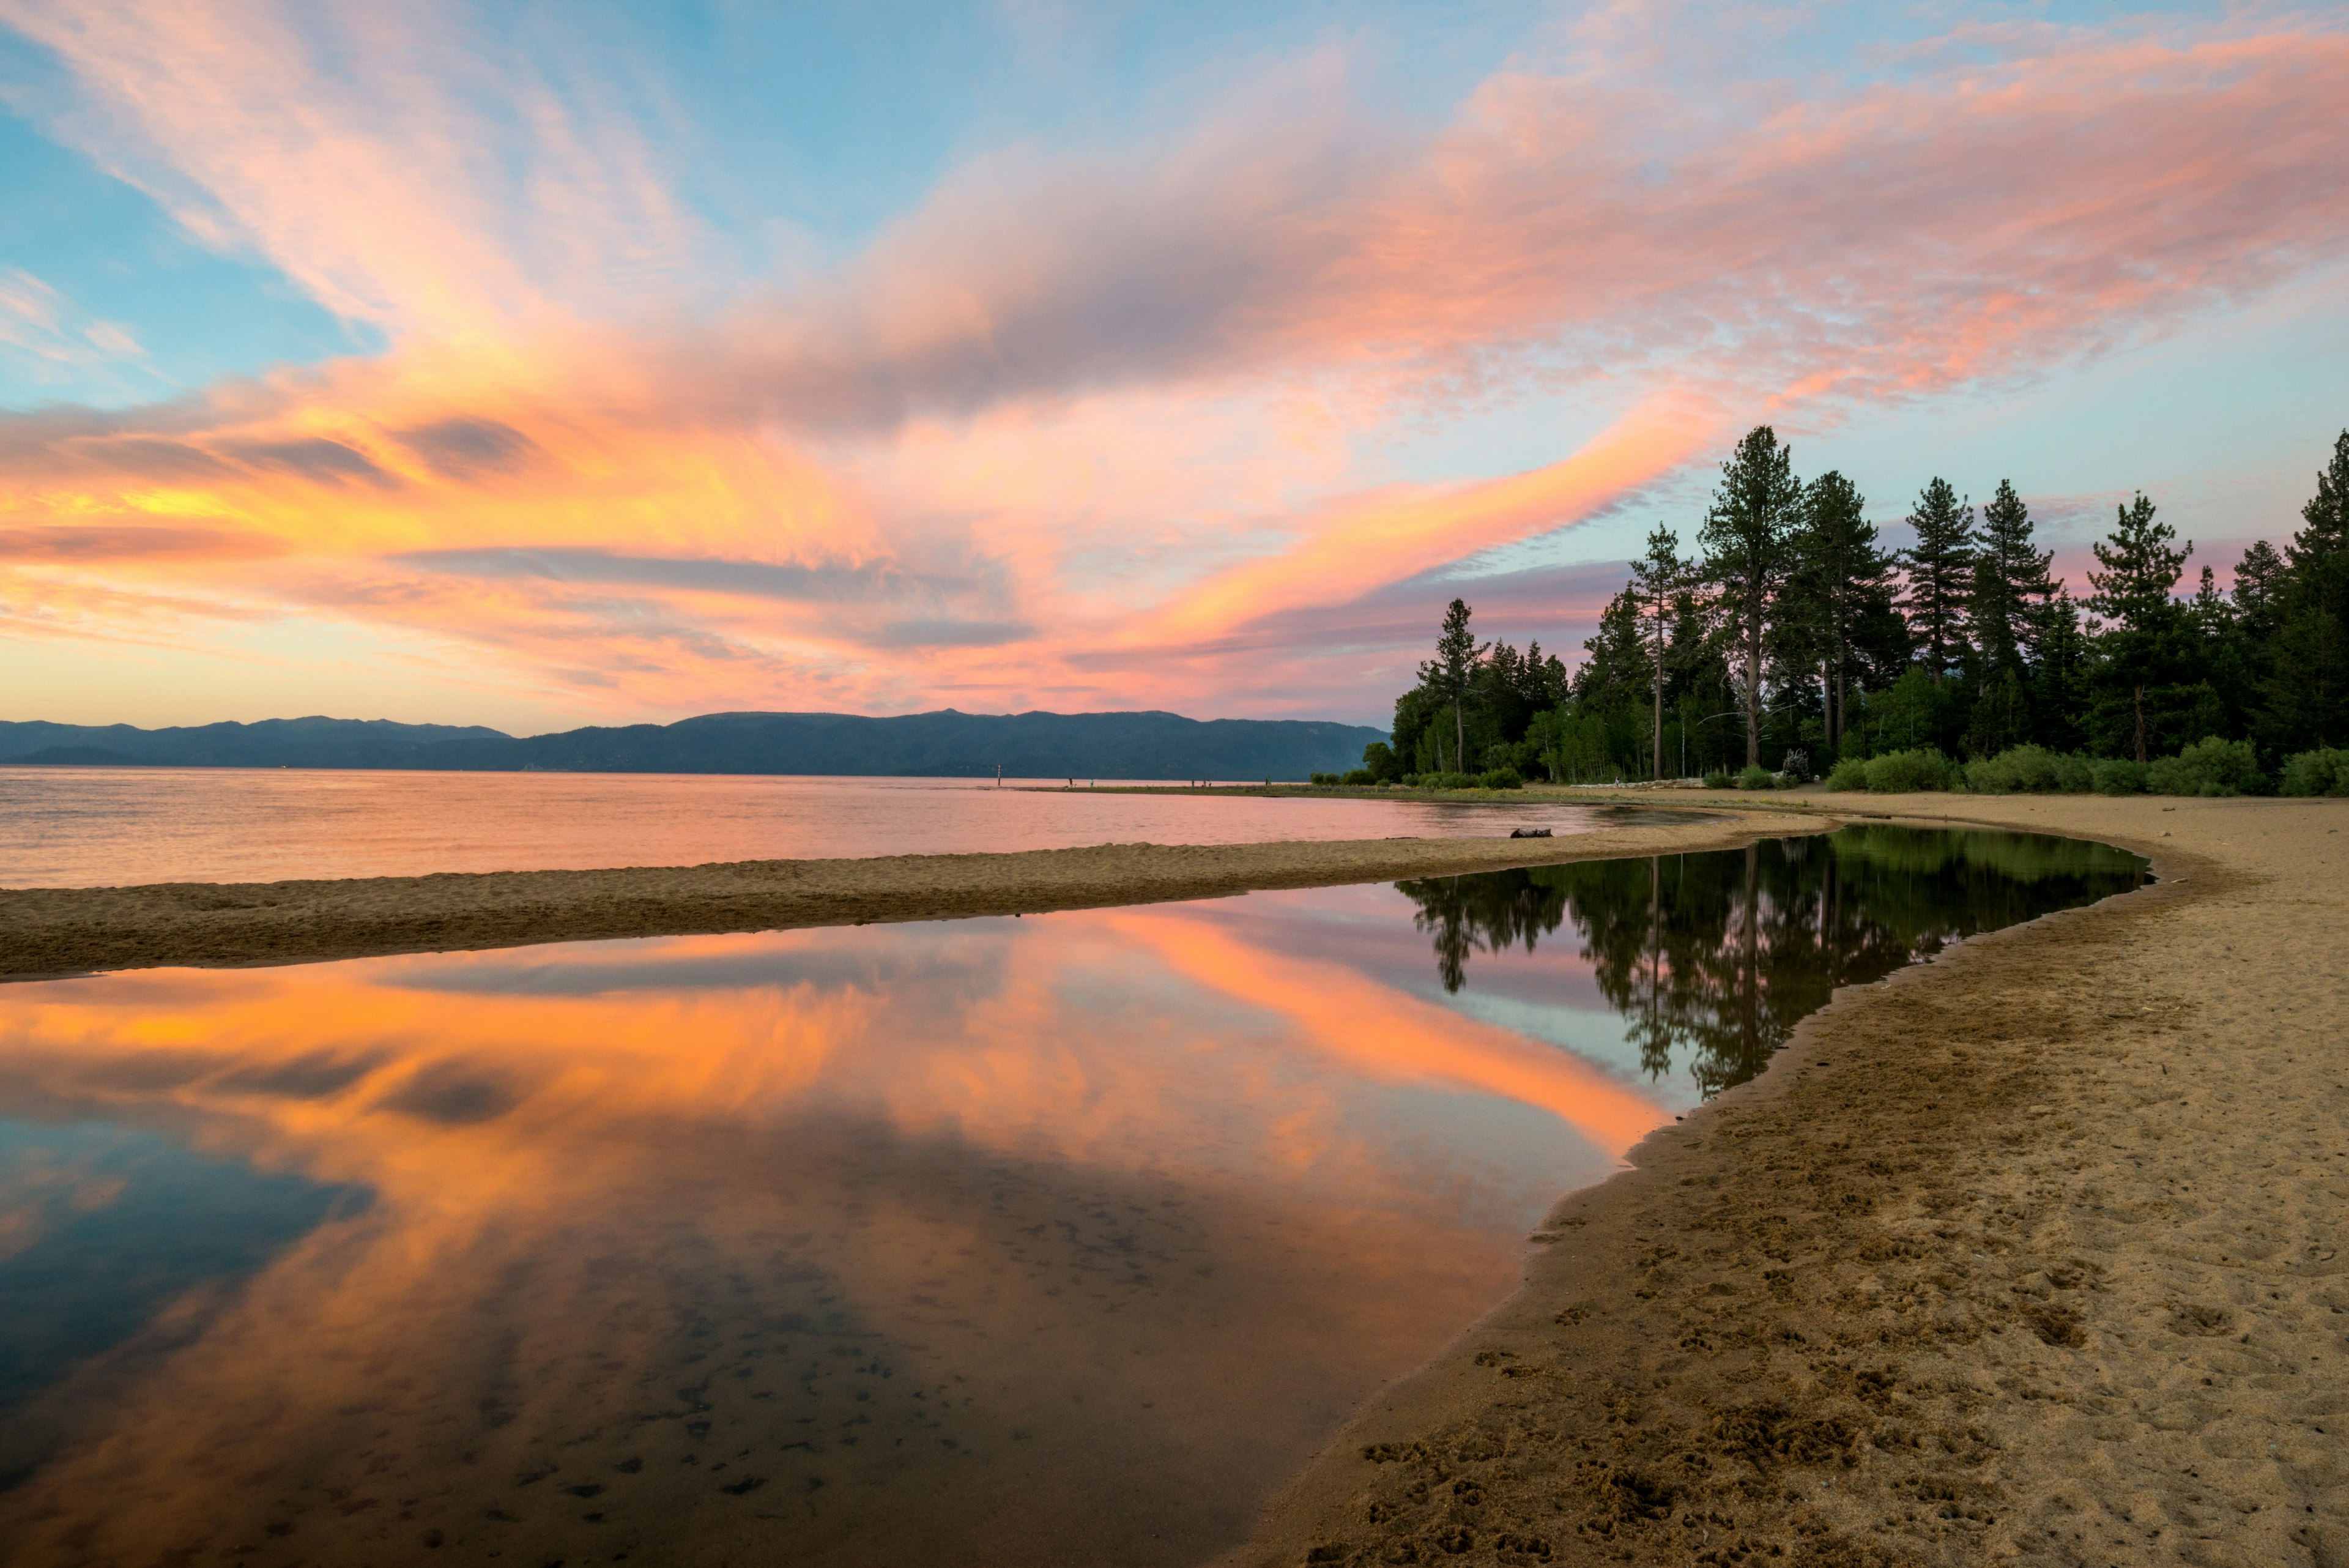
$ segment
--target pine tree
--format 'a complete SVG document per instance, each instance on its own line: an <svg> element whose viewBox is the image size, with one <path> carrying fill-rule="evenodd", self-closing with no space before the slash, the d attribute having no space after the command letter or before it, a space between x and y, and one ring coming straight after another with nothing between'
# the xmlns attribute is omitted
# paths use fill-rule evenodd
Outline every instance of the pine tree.
<svg viewBox="0 0 2349 1568"><path fill-rule="evenodd" d="M1968 611L1975 648L1976 706L1967 742L1970 750L1991 755L2022 740L2030 730L2025 706L2036 613L2055 587L2048 576L2053 555L2035 550L2029 511L2009 481L2002 479L1992 501L1983 508Z"/></svg>
<svg viewBox="0 0 2349 1568"><path fill-rule="evenodd" d="M1977 649L1987 674L2018 674L2032 660L2033 609L2055 591L2049 574L2054 555L2034 549L2033 527L2027 507L2008 480L2002 479L1992 501L1983 507L1970 612Z"/></svg>
<svg viewBox="0 0 2349 1568"><path fill-rule="evenodd" d="M2068 752L2078 748L2083 739L2080 718L2089 701L2090 650L2080 620L2078 607L2060 582L2054 596L2036 609L2033 628L2033 660L2029 689L2033 740L2051 749Z"/></svg>
<svg viewBox="0 0 2349 1568"><path fill-rule="evenodd" d="M2131 504L2119 507L2113 535L2092 547L2102 570L2088 573L2095 592L2087 607L2108 622L2098 639L2108 682L2128 691L2136 761L2149 762L2147 709L2147 691L2174 674L2186 616L2171 596L2193 547L2189 540L2182 550L2170 548L2175 530L2157 521L2155 505L2141 492Z"/></svg>
<svg viewBox="0 0 2349 1568"><path fill-rule="evenodd" d="M2282 625L2290 570L2282 556L2263 538L2249 546L2234 569L2231 594L2239 633L2249 644L2263 649L2271 642Z"/></svg>
<svg viewBox="0 0 2349 1568"><path fill-rule="evenodd" d="M1903 554L1908 587L1901 601L1930 678L1937 685L1964 662L1969 652L1965 610L1972 590L1975 560L1972 510L1946 481L1937 476L1920 493L1917 509L1906 519L1917 535L1916 544Z"/></svg>
<svg viewBox="0 0 2349 1568"><path fill-rule="evenodd" d="M1640 613L1647 623L1646 642L1652 700L1652 779L1663 777L1663 716L1666 656L1675 601L1684 587L1690 565L1679 556L1677 535L1660 524L1650 535L1646 555L1630 564L1631 577L1626 590L1640 605Z"/></svg>
<svg viewBox="0 0 2349 1568"><path fill-rule="evenodd" d="M1701 535L1708 575L1720 585L1736 625L1743 675L1742 704L1746 717L1746 765L1760 765L1764 646L1775 599L1787 567L1787 541L1798 514L1803 490L1792 469L1791 450L1778 441L1772 428L1764 424L1748 432L1725 463Z"/></svg>
<svg viewBox="0 0 2349 1568"><path fill-rule="evenodd" d="M2319 475L2317 493L2302 509L2304 525L2284 553L2287 571L2269 698L2268 733L2280 746L2338 745L2349 739L2349 430L2337 440L2330 462Z"/></svg>
<svg viewBox="0 0 2349 1568"><path fill-rule="evenodd" d="M1878 528L1867 519L1865 498L1840 472L1829 471L1806 487L1787 595L1793 613L1781 619L1801 624L1799 659L1818 671L1824 738L1830 757L1837 752L1846 728L1849 693L1855 677L1878 675L1875 666L1889 640L1895 664L1907 657L1905 631L1894 610L1894 557L1881 548Z"/></svg>
<svg viewBox="0 0 2349 1568"><path fill-rule="evenodd" d="M1471 607L1456 597L1448 607L1436 646L1436 657L1420 667L1421 681L1450 701L1455 721L1454 771L1465 771L1465 701L1485 649L1476 643L1470 629Z"/></svg>
<svg viewBox="0 0 2349 1568"><path fill-rule="evenodd" d="M1596 633L1582 644L1588 656L1574 675L1574 700L1578 708L1595 712L1616 712L1645 697L1649 684L1646 629L1642 624L1641 601L1633 586L1627 585L1603 609Z"/></svg>

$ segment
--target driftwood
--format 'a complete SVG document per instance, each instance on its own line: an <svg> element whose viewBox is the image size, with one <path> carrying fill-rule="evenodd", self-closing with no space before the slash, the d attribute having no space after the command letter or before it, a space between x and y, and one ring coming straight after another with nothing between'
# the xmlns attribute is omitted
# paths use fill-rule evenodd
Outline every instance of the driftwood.
<svg viewBox="0 0 2349 1568"><path fill-rule="evenodd" d="M1513 838L1547 838L1552 836L1552 830L1548 827L1521 827L1514 828L1510 836Z"/></svg>

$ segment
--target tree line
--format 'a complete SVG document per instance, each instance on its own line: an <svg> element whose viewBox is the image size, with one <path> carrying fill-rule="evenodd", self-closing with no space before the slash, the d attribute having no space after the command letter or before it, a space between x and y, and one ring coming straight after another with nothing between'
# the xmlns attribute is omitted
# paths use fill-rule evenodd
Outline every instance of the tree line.
<svg viewBox="0 0 2349 1568"><path fill-rule="evenodd" d="M1571 673L1556 655L1475 639L1470 606L1454 598L1416 684L1396 700L1392 742L1370 747L1356 782L1552 779L1588 782L1765 771L1802 778L1895 753L1989 760L2016 750L2144 765L2214 740L2270 774L2296 754L2320 759L2319 777L2348 789L2349 659L2349 430L2340 435L2287 544L2251 544L2221 589L2209 564L2185 587L2193 552L2142 493L2120 506L2079 592L2054 573L2025 503L2005 479L1979 508L1941 476L1927 482L1906 519L1915 539L1905 550L1888 549L1856 484L1837 471L1804 480L1772 427L1757 426L1729 454L1689 554L1673 528L1656 526Z"/></svg>

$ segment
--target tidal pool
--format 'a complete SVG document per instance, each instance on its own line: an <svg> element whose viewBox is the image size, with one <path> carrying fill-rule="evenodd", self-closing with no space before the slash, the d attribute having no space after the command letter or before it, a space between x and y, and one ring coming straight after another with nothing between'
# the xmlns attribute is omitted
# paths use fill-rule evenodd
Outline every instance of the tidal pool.
<svg viewBox="0 0 2349 1568"><path fill-rule="evenodd" d="M1243 1537L1254 1512L1374 1388L1421 1363L1516 1285L1524 1235L1562 1192L1605 1178L1654 1126L1751 1074L1834 986L1870 980L1967 934L2134 887L2143 863L2112 849L2029 836L1863 829L1734 851L1046 916L563 946L245 971L155 971L0 989L0 1546L8 1563L421 1561L1195 1563Z"/></svg>

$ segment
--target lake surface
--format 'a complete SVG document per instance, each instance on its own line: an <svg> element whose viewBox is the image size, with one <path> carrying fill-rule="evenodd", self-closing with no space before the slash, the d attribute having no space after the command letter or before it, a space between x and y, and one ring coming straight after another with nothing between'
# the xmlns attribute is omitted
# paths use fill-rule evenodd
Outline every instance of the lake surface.
<svg viewBox="0 0 2349 1568"><path fill-rule="evenodd" d="M115 886L163 881L225 881L698 864L719 861L1060 848L1111 843L1212 844L1506 834L1517 824L1574 833L1628 819L1619 808L1551 804L1449 805L1379 799L1147 794L995 784L960 779L197 769L0 767L0 887Z"/></svg>
<svg viewBox="0 0 2349 1568"><path fill-rule="evenodd" d="M1751 1073L1835 984L1867 981L1971 932L2136 886L2143 863L2111 849L2019 835L1867 829L1734 851L1033 917L598 943L241 971L156 971L0 988L0 1562L359 1562L1199 1563L1243 1537L1256 1511L1377 1386L1421 1364L1516 1284L1526 1234L1564 1191L1606 1178L1646 1132Z"/></svg>

